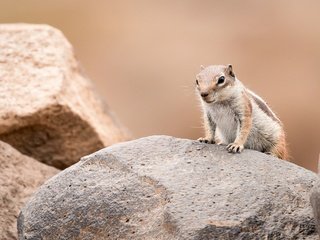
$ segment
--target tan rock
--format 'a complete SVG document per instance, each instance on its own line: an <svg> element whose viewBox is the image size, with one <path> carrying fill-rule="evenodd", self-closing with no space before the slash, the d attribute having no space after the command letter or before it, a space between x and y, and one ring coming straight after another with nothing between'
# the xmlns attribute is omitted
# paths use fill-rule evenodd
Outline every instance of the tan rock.
<svg viewBox="0 0 320 240"><path fill-rule="evenodd" d="M17 239L17 225L16 221L19 211L34 191L49 178L59 172L59 170L41 163L34 159L23 155L6 143L0 141L0 239L10 240L11 239Z"/></svg>
<svg viewBox="0 0 320 240"><path fill-rule="evenodd" d="M82 73L78 63L74 56L73 48L60 31L46 25L10 24L0 25L0 127L0 139L9 143L23 153L33 157L47 164L60 168L64 168L78 161L82 156L114 143L127 139L127 133L114 118L108 108L96 94L87 78Z"/></svg>
<svg viewBox="0 0 320 240"><path fill-rule="evenodd" d="M311 192L310 200L313 211L313 215L315 219L317 231L318 231L319 236L320 238L320 179L318 178L316 183L313 188Z"/></svg>

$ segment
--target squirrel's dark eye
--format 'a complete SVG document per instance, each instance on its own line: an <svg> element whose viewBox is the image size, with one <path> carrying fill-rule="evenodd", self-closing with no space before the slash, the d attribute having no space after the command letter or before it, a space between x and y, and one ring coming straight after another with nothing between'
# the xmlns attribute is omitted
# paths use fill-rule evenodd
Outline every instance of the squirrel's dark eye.
<svg viewBox="0 0 320 240"><path fill-rule="evenodd" d="M224 83L225 79L224 75L223 77L222 75L218 80L217 84L220 84Z"/></svg>
<svg viewBox="0 0 320 240"><path fill-rule="evenodd" d="M196 79L196 84L199 85L198 79L197 81Z"/></svg>

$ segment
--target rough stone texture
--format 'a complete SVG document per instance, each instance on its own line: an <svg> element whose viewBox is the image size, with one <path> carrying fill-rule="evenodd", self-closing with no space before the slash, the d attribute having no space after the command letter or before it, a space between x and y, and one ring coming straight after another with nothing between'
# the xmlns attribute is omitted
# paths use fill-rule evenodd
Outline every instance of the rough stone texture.
<svg viewBox="0 0 320 240"><path fill-rule="evenodd" d="M10 144L23 153L55 167L63 168L77 162L81 157L111 144L127 139L126 131L116 121L108 109L94 91L90 83L84 76L74 56L73 48L60 31L49 26L43 25L13 24L0 25L0 139Z"/></svg>
<svg viewBox="0 0 320 240"><path fill-rule="evenodd" d="M320 237L320 180L319 178L312 190L310 199L313 210L314 217L316 222L316 226Z"/></svg>
<svg viewBox="0 0 320 240"><path fill-rule="evenodd" d="M59 170L43 164L32 158L23 155L6 143L0 141L0 239L2 240L17 239L17 223L16 221L20 210L32 193L50 177L58 173Z"/></svg>
<svg viewBox="0 0 320 240"><path fill-rule="evenodd" d="M316 174L293 164L258 152L247 150L240 154L229 154L223 146L209 145L194 141L162 136L153 136L125 143L117 144L85 157L81 161L60 173L43 185L21 212L18 221L19 239L54 239L55 235L62 239L242 239L318 239L309 199L309 192L317 178Z"/></svg>

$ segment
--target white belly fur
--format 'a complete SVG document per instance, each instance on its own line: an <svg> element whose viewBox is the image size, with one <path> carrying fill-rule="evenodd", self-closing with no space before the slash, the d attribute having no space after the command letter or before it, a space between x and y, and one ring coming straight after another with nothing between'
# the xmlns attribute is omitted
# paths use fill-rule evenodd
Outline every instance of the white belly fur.
<svg viewBox="0 0 320 240"><path fill-rule="evenodd" d="M217 127L216 130L217 137L224 143L227 144L233 142L235 140L237 133L239 129L238 125L239 125L235 117L235 115L231 108L226 107L218 104L216 104L209 110L209 114L210 114L212 119L216 124Z"/></svg>
<svg viewBox="0 0 320 240"><path fill-rule="evenodd" d="M254 149L260 151L269 151L274 142L276 142L278 136L281 131L281 127L278 123L274 121L269 117L254 104L253 105L253 109L252 116L253 120L251 129L247 140L245 144L245 148ZM217 104L215 104L209 109L209 113L212 119L216 124L216 136L225 144L233 143L239 131L239 121L236 117L234 111L230 107Z"/></svg>

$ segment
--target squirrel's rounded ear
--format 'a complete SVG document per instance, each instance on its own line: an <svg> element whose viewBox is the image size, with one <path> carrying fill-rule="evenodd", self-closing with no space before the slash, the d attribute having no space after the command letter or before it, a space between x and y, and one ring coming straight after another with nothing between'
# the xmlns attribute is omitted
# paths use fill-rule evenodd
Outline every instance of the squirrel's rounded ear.
<svg viewBox="0 0 320 240"><path fill-rule="evenodd" d="M231 77L235 77L235 75L233 71L232 65L230 64L228 64L227 68L227 72Z"/></svg>
<svg viewBox="0 0 320 240"><path fill-rule="evenodd" d="M206 68L202 65L200 65L200 70L204 70Z"/></svg>

